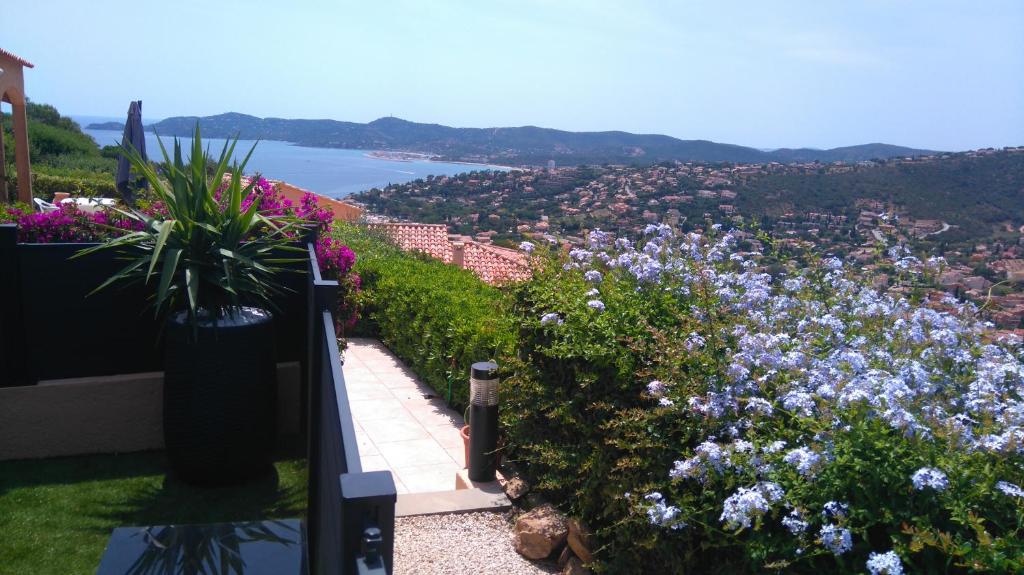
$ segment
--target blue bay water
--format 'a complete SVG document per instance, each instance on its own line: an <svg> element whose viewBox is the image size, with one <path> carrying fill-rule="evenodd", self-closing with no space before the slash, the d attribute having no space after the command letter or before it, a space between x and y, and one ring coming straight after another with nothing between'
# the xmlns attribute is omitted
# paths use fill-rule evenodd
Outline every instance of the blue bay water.
<svg viewBox="0 0 1024 575"><path fill-rule="evenodd" d="M303 147L280 141L264 140L259 142L246 168L247 173L258 172L270 179L281 180L302 188L327 196L339 198L361 191L394 183L403 183L433 175L450 175L483 169L506 169L500 167L425 161L397 161L367 157L367 150ZM122 131L85 129L89 123L104 121L124 121L122 119L76 116L72 117L83 126L83 131L93 137L100 146L120 144ZM156 135L146 132L147 155L154 160L160 159L161 155ZM204 138L204 145L208 144L212 154L218 155L225 143L224 139ZM240 161L256 141L240 140L236 148L236 156ZM160 138L172 154L173 138L163 136ZM183 148L191 149L191 138L181 138Z"/></svg>

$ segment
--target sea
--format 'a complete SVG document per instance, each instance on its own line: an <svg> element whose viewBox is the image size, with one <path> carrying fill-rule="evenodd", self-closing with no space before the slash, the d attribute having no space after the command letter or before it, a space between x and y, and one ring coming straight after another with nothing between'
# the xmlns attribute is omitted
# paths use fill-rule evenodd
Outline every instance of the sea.
<svg viewBox="0 0 1024 575"><path fill-rule="evenodd" d="M279 180L329 197L340 198L362 191L424 178L428 175L452 175L478 170L508 170L506 167L475 164L438 162L425 160L400 161L370 157L367 150L308 147L295 145L287 142L268 140L239 140L234 154L240 161L253 145L257 144L246 168L247 173L259 173L268 179ZM90 116L71 116L100 146L120 144L123 130L98 130L85 128L88 124L112 121L124 122L125 118ZM146 132L146 150L150 159L159 159L161 154L156 134ZM204 138L204 148L208 143L211 154L217 156L225 143L224 139ZM161 135L161 139L169 154L173 153L173 138ZM180 138L184 152L191 149L191 138Z"/></svg>

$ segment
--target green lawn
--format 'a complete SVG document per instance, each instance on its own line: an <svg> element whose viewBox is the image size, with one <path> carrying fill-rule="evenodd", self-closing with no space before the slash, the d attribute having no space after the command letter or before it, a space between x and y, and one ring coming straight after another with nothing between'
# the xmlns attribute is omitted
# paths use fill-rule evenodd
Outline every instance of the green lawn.
<svg viewBox="0 0 1024 575"><path fill-rule="evenodd" d="M134 525L205 523L305 516L307 470L304 460L284 460L276 463L276 473L240 486L224 488L195 488L166 478L166 462L162 453L134 454L59 458L35 461L0 462L0 574L91 574L95 572L111 531L115 526Z"/></svg>

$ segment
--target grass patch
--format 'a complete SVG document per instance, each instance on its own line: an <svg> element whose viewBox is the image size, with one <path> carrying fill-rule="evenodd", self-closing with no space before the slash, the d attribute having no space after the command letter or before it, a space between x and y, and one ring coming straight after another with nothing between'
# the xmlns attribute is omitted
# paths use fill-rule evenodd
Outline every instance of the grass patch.
<svg viewBox="0 0 1024 575"><path fill-rule="evenodd" d="M304 517L306 505L306 465L304 460L283 460L275 463L275 473L239 486L220 488L197 488L166 478L167 464L163 453L140 453L136 454L74 457L0 463L0 574L92 574L96 570L112 529L119 526L138 525L204 523Z"/></svg>

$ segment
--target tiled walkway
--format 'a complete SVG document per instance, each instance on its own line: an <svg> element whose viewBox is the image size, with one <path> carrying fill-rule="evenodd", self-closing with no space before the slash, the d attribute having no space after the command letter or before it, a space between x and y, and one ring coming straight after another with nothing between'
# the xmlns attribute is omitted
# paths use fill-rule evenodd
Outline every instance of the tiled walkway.
<svg viewBox="0 0 1024 575"><path fill-rule="evenodd" d="M343 370L356 429L363 471L390 469L394 476L398 494L454 490L456 472L463 467L464 447L459 431L464 423L462 417L447 407L443 399L435 396L436 392L421 382L382 344L375 339L352 338L344 355Z"/></svg>

